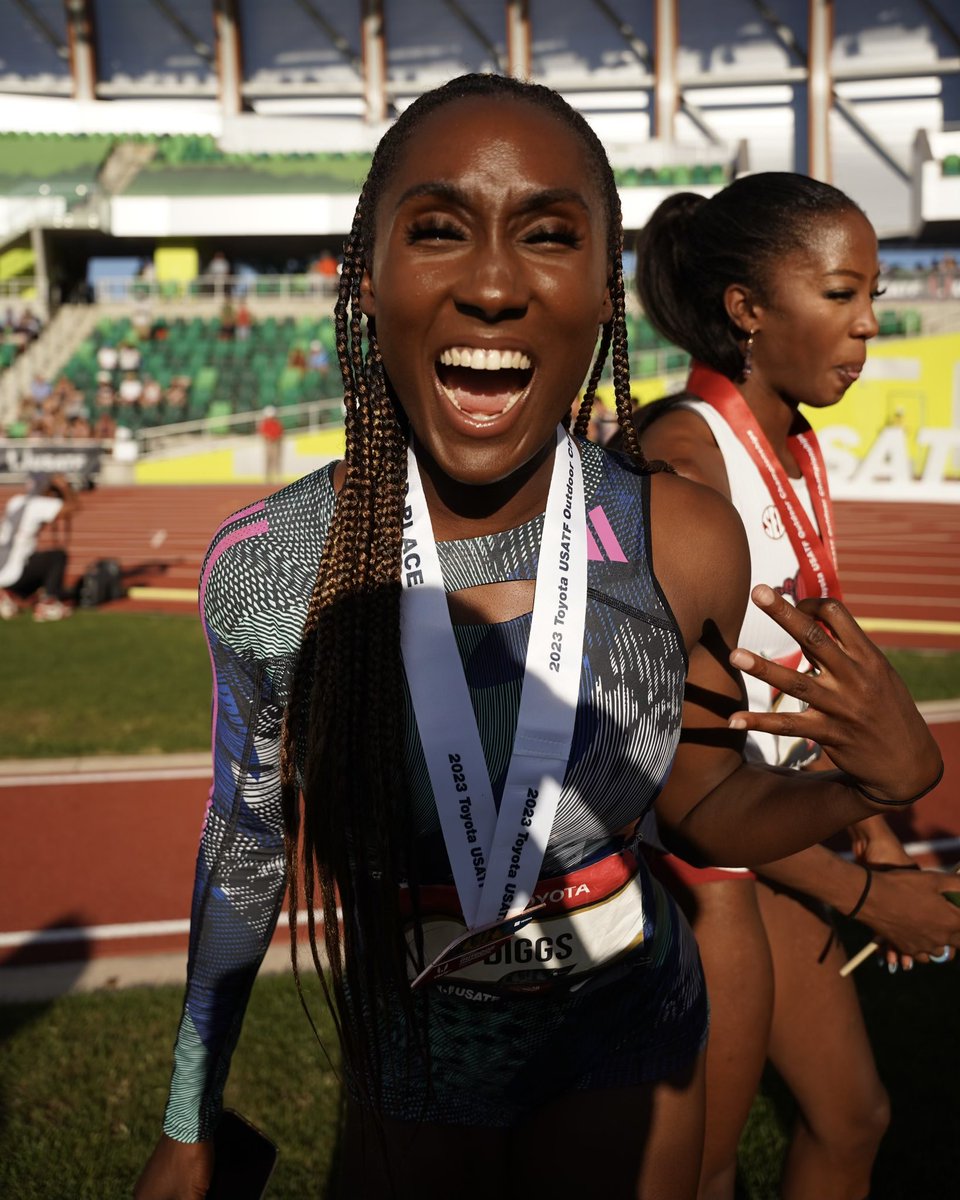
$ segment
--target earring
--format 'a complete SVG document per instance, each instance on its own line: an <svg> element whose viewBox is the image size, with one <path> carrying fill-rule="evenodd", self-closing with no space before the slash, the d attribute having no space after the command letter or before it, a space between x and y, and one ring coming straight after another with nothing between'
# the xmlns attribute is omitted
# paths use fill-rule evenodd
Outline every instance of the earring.
<svg viewBox="0 0 960 1200"><path fill-rule="evenodd" d="M743 364L740 378L743 382L749 377L752 372L752 366L754 335L755 331L750 330L743 353Z"/></svg>

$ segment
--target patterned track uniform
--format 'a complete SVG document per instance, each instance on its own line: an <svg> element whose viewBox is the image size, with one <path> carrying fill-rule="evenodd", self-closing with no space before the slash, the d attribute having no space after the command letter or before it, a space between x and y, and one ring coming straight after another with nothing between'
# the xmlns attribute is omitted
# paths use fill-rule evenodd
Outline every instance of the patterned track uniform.
<svg viewBox="0 0 960 1200"><path fill-rule="evenodd" d="M197 863L186 996L164 1129L179 1141L210 1137L250 989L281 909L284 881L279 772L279 732L306 610L335 502L331 466L230 517L215 534L201 576L200 604L213 667L213 783ZM508 1126L561 1090L624 1086L659 1078L691 1062L705 1038L706 1003L695 943L675 908L641 863L645 938L639 947L570 988L558 984L540 995L479 993L452 984L429 987L432 1078L387 1078L383 1114L400 1119ZM622 847L622 833L648 810L666 779L679 732L686 658L676 624L652 572L648 522L650 482L622 457L581 442L587 515L588 603L579 699L571 753L540 878L567 873ZM515 732L530 614L500 624L456 626L455 631L497 805L500 800ZM543 516L506 533L438 545L447 592L491 582L535 578ZM452 877L409 696L404 754L416 823L421 883L450 884ZM384 1023L400 1038L402 1021ZM384 1042L388 1061L398 1044Z"/></svg>

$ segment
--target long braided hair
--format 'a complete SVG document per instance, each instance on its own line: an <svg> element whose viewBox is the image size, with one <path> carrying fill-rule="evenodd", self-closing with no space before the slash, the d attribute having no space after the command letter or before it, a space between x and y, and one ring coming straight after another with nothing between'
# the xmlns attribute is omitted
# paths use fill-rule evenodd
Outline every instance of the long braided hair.
<svg viewBox="0 0 960 1200"><path fill-rule="evenodd" d="M389 1009L402 1014L412 1044L425 1051L422 1020L407 983L410 958L400 897L403 884L418 928L415 840L404 770L405 710L400 634L400 546L406 482L406 422L385 375L373 320L362 320L360 282L372 259L377 204L410 136L426 116L446 104L471 96L527 102L549 112L581 136L605 202L613 313L603 330L574 430L585 438L595 391L611 346L618 418L626 447L644 465L631 420L619 199L611 169L599 139L583 118L551 89L497 75L465 75L421 96L404 111L378 144L346 243L335 315L337 352L343 381L345 413L345 473L309 605L282 733L281 762L292 955L297 969L297 913L304 907L312 956L335 1020L348 1073L376 1108L383 1077L379 1045ZM322 950L314 915L318 905L323 917ZM423 959L419 935L411 957Z"/></svg>

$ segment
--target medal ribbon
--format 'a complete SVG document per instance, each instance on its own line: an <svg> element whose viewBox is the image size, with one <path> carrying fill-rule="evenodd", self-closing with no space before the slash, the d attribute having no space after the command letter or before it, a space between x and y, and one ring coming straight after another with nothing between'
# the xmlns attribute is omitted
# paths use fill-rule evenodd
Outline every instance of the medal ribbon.
<svg viewBox="0 0 960 1200"><path fill-rule="evenodd" d="M797 461L809 491L819 531L800 502L781 463L752 412L736 386L723 375L699 363L694 363L688 378L687 391L708 403L726 420L757 467L783 522L797 558L808 595L843 599L836 568L835 527L825 465L815 433L809 428L788 438L787 445Z"/></svg>
<svg viewBox="0 0 960 1200"><path fill-rule="evenodd" d="M470 697L452 627L435 540L415 454L408 446L408 488L402 547L401 640L406 675L447 851L467 928L473 929L521 912L531 899L540 873L570 754L581 674L587 585L586 530L582 472L578 449L563 428L559 428L542 535L532 617L514 745L498 815Z"/></svg>

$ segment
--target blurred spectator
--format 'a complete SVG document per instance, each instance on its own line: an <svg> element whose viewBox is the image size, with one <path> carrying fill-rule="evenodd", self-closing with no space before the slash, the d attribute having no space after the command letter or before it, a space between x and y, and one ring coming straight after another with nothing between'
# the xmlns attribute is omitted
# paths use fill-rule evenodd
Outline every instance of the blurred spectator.
<svg viewBox="0 0 960 1200"><path fill-rule="evenodd" d="M236 311L230 300L226 299L221 307L219 319L219 329L218 338L222 341L233 341L236 329Z"/></svg>
<svg viewBox="0 0 960 1200"><path fill-rule="evenodd" d="M144 408L156 408L163 402L163 389L160 383L155 379L149 376L143 381L143 389L141 397L141 403Z"/></svg>
<svg viewBox="0 0 960 1200"><path fill-rule="evenodd" d="M231 272L230 264L222 250L217 250L208 264L205 272L211 281L211 289L215 295L223 295L229 290L226 283L227 278Z"/></svg>
<svg viewBox="0 0 960 1200"><path fill-rule="evenodd" d="M191 382L190 377L181 375L173 378L167 389L165 399L166 405L173 410L177 410L185 408L187 401L189 388Z"/></svg>
<svg viewBox="0 0 960 1200"><path fill-rule="evenodd" d="M307 362L307 366L309 370L314 371L326 377L329 371L329 357L320 340L313 340L310 344Z"/></svg>
<svg viewBox="0 0 960 1200"><path fill-rule="evenodd" d="M69 519L76 507L76 497L66 478L43 476L36 479L26 494L13 496L7 504L0 528L0 618L9 619L18 614L21 602L33 600L33 616L36 621L60 620L71 612L62 599L63 582L68 553L63 546L36 551L40 531L66 518L69 532Z"/></svg>
<svg viewBox="0 0 960 1200"><path fill-rule="evenodd" d="M336 292L338 285L338 277L339 271L336 259L329 251L323 251L312 266L311 271L320 277L323 283L323 291L331 293Z"/></svg>
<svg viewBox="0 0 960 1200"><path fill-rule="evenodd" d="M131 319L132 327L136 338L140 341L146 341L151 339L153 330L153 320L151 306L148 300L144 298L139 301L134 309Z"/></svg>
<svg viewBox="0 0 960 1200"><path fill-rule="evenodd" d="M137 445L131 430L123 425L118 425L115 431L113 451L113 460L119 463L130 464L136 461L138 453Z"/></svg>
<svg viewBox="0 0 960 1200"><path fill-rule="evenodd" d="M268 405L263 411L263 415L258 427L258 431L264 443L265 476L266 482L273 482L279 480L281 475L284 426L278 418L276 408Z"/></svg>
<svg viewBox="0 0 960 1200"><path fill-rule="evenodd" d="M306 369L307 365L307 359L301 346L294 346L289 352L287 360L287 366L298 369L302 371Z"/></svg>
<svg viewBox="0 0 960 1200"><path fill-rule="evenodd" d="M121 342L118 348L118 366L120 371L125 374L131 372L135 372L139 369L141 361L141 353L138 347L127 342Z"/></svg>
<svg viewBox="0 0 960 1200"><path fill-rule="evenodd" d="M106 379L98 377L98 384L95 395L95 404L97 409L101 411L109 411L114 408L116 401L116 393L112 383L110 373L101 373L107 375Z"/></svg>
<svg viewBox="0 0 960 1200"><path fill-rule="evenodd" d="M49 397L53 389L49 380L40 373L36 373L33 377L30 387L30 395L36 405L39 406Z"/></svg>
<svg viewBox="0 0 960 1200"><path fill-rule="evenodd" d="M117 431L117 426L113 417L110 412L106 410L102 410L97 416L92 429L92 436L96 439L103 441L109 441L115 438Z"/></svg>
<svg viewBox="0 0 960 1200"><path fill-rule="evenodd" d="M68 418L68 423L67 436L70 438L77 438L88 439L92 437L92 428L86 415L81 413Z"/></svg>
<svg viewBox="0 0 960 1200"><path fill-rule="evenodd" d="M138 404L143 392L143 384L136 372L128 371L119 385L118 393L121 404L129 408Z"/></svg>
<svg viewBox="0 0 960 1200"><path fill-rule="evenodd" d="M42 323L29 307L25 307L21 312L14 328L15 334L23 336L25 346L38 337L42 328Z"/></svg>
<svg viewBox="0 0 960 1200"><path fill-rule="evenodd" d="M119 356L116 348L112 344L104 343L99 349L97 353L97 363L101 372L112 372L117 369Z"/></svg>
<svg viewBox="0 0 960 1200"><path fill-rule="evenodd" d="M13 346L15 356L20 354L40 333L42 326L38 317L28 308L23 309L19 316L15 312L12 306L8 306L0 330L0 343Z"/></svg>
<svg viewBox="0 0 960 1200"><path fill-rule="evenodd" d="M245 300L241 299L236 312L236 319L235 336L238 341L245 341L249 338L253 322L253 318L247 305Z"/></svg>

